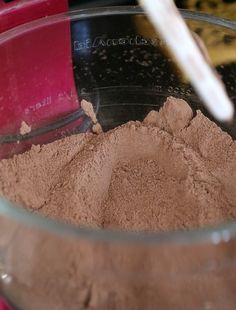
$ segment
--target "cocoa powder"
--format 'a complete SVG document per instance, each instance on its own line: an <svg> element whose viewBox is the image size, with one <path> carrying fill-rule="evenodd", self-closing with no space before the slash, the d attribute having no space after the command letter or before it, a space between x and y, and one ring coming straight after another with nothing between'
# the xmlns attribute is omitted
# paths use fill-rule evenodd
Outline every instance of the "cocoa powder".
<svg viewBox="0 0 236 310"><path fill-rule="evenodd" d="M35 146L28 152L0 162L0 194L30 211L68 223L103 228L143 231L163 231L194 228L217 224L235 218L236 195L234 188L236 177L236 164L235 157L236 143L225 133L199 111L194 118L191 108L185 101L169 97L159 112L151 111L142 122L130 122L105 133L76 135L42 146Z"/></svg>
<svg viewBox="0 0 236 310"><path fill-rule="evenodd" d="M104 228L141 231L163 231L211 225L236 218L236 195L235 191L236 171L235 167L236 143L224 132L199 112L194 116L186 102L170 97L159 112L153 111L149 113L143 122L131 122L105 133L95 134L91 133L72 136L43 146L35 146L28 152L0 162L0 194L30 211L73 224ZM84 309L184 309L190 305L195 309L234 309L236 301L234 292L236 288L235 263L236 251L235 240L229 240L229 235L224 234L224 244L217 239L210 243L204 236L204 242L196 243L189 237L190 244L165 242L161 244L157 236L154 243L126 243L126 237L120 243L109 240L109 232L106 232L106 242L95 240L96 229L92 239L87 239L82 235L70 236L51 233L47 230L41 230L4 217L0 217L0 257L4 264L4 275L10 275L10 281L0 288L21 309L34 310L49 309L56 310L69 309L73 310Z"/></svg>
<svg viewBox="0 0 236 310"><path fill-rule="evenodd" d="M22 121L20 129L20 134L23 135L27 134L27 133L31 132L31 127L24 121Z"/></svg>

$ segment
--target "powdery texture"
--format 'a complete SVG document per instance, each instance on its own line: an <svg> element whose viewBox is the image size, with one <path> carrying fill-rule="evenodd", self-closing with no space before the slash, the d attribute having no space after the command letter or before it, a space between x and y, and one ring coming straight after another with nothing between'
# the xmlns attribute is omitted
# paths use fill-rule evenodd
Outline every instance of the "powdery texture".
<svg viewBox="0 0 236 310"><path fill-rule="evenodd" d="M83 99L81 102L81 106L87 116L90 117L93 123L92 130L93 133L98 134L103 132L101 125L99 124L95 113L94 110L92 103L89 102Z"/></svg>
<svg viewBox="0 0 236 310"><path fill-rule="evenodd" d="M190 108L185 101L169 98L160 112L151 111L143 122L131 122L108 132L95 135L91 133L74 136L43 146L33 146L31 151L0 162L0 191L2 195L34 212L72 223L98 227L121 228L127 230L155 230L185 229L212 224L235 218L236 194L234 190L236 178L235 156L236 146L229 136L206 118L199 111L194 118ZM166 243L139 244L104 242L88 239L84 239L82 235L75 238L62 235L54 235L5 218L0 218L0 250L4 273L11 275L11 282L0 288L15 300L20 308L31 310L51 309L56 310L69 309L73 310L84 309L135 309L185 309L188 304L197 309L235 309L236 274L235 269L236 247L235 240L218 244L203 243L190 245ZM224 235L225 241L230 236Z"/></svg>
<svg viewBox="0 0 236 310"><path fill-rule="evenodd" d="M97 118L95 113L93 107L92 103L89 102L83 99L81 102L81 107L86 115L91 118L92 121L95 125L97 122Z"/></svg>
<svg viewBox="0 0 236 310"><path fill-rule="evenodd" d="M30 126L24 121L22 121L20 129L20 134L23 135L24 135L31 132L31 126Z"/></svg>
<svg viewBox="0 0 236 310"><path fill-rule="evenodd" d="M234 190L234 186L236 179L235 144L230 137L198 111L194 119L191 109L185 101L169 97L159 112L151 111L142 123L138 122L131 122L100 135L86 134L69 137L41 147L36 145L28 152L0 162L0 191L2 195L34 212L39 212L45 216L55 218L69 223L104 228L110 228L130 230L159 231L164 231L189 228L217 224L236 217L236 194Z"/></svg>

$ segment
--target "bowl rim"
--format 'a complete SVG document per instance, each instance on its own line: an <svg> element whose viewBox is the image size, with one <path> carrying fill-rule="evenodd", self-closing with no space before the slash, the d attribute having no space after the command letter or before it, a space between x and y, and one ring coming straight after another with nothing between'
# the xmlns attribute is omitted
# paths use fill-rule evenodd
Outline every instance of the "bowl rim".
<svg viewBox="0 0 236 310"><path fill-rule="evenodd" d="M20 34L37 29L37 28L44 27L48 25L52 25L56 23L70 20L70 21L81 20L85 18L89 18L106 16L117 15L133 15L140 14L144 15L143 9L138 6L115 6L111 7L103 7L84 9L80 9L70 10L67 12L49 16L45 17L17 26L2 33L0 33L0 44L1 44L10 39L11 39ZM236 30L236 21L234 21L220 17L201 12L197 12L189 10L183 9L178 9L182 15L186 20L201 21L233 30Z"/></svg>
<svg viewBox="0 0 236 310"><path fill-rule="evenodd" d="M105 229L98 229L75 226L50 219L29 212L16 206L12 203L3 198L0 198L0 215L10 219L24 223L35 228L48 231L54 234L69 237L88 239L103 242L112 242L147 245L151 243L156 245L172 243L177 245L181 244L190 245L203 242L208 243L217 244L221 242L228 242L236 233L236 221L228 222L217 226L194 229L187 231L153 232L152 233L116 231ZM47 17L21 25L0 34L0 44L21 34L43 27L67 20L73 21L88 18L116 15L131 15L144 14L143 10L137 6L116 6L114 7L107 7L87 9L78 9L63 13ZM236 22L219 17L203 13L186 10L180 10L183 17L187 20L200 21L236 31Z"/></svg>

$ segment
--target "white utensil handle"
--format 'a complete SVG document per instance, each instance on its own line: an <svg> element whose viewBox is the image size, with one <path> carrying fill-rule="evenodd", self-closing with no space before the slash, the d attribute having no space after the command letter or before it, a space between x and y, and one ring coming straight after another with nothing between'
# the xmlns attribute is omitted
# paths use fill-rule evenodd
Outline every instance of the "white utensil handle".
<svg viewBox="0 0 236 310"><path fill-rule="evenodd" d="M181 68L190 80L196 91L202 99L207 108L214 117L220 121L230 121L233 117L234 111L234 107L228 96L222 83L219 79L202 54L191 34L184 20L172 0L140 0L140 5L143 7L155 28L166 42Z"/></svg>

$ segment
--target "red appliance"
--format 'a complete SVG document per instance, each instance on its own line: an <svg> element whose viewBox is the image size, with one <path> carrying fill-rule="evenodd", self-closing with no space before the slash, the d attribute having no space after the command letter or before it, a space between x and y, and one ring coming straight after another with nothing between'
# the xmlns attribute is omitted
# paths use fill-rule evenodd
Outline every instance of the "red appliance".
<svg viewBox="0 0 236 310"><path fill-rule="evenodd" d="M23 151L30 147L32 143L35 144L56 139L61 137L67 128L63 128L63 132L57 129L53 132L47 133L46 137L41 135L33 139L23 139L24 142L11 141L19 134L21 125L23 121L29 125L32 130L45 126L79 109L79 104L73 74L71 51L71 43L70 24L69 17L59 24L53 25L46 27L40 21L50 15L66 12L68 8L68 0L18 0L6 1L0 0L0 32L5 32L0 35L0 152L0 158L4 158ZM34 31L27 31L27 28L18 28L10 29L19 25L24 27L24 24L37 19L30 27L34 27ZM70 129L74 126L78 126L78 122L69 125ZM24 33L21 34L22 29Z"/></svg>

